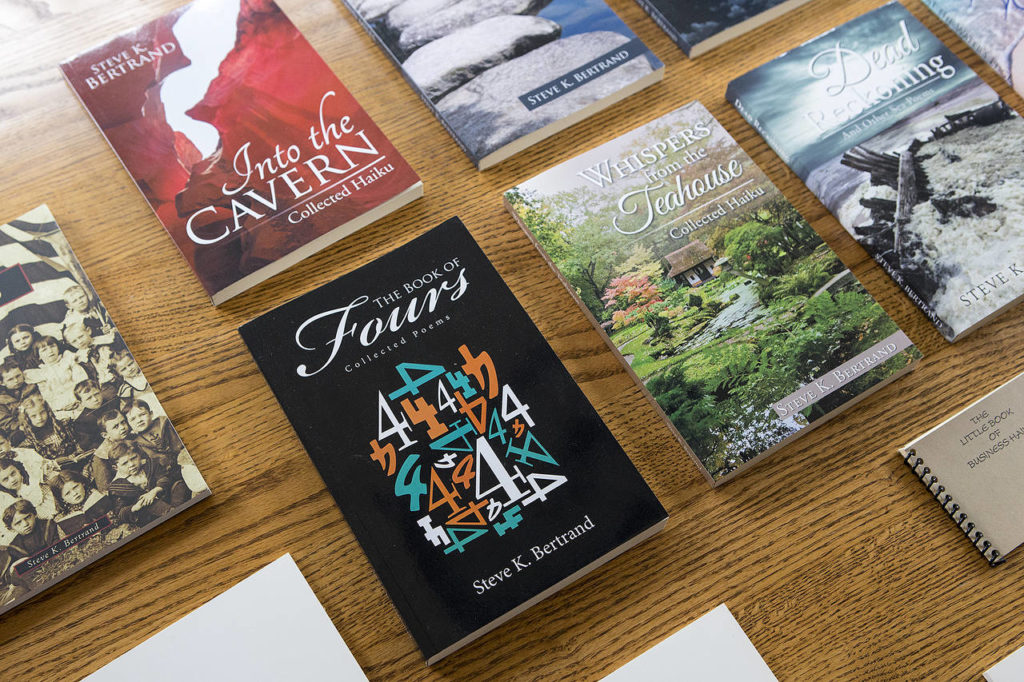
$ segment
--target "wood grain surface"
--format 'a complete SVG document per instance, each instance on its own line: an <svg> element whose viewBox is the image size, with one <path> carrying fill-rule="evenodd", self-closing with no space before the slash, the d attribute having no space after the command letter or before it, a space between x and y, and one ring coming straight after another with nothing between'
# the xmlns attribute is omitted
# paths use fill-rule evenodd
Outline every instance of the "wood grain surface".
<svg viewBox="0 0 1024 682"><path fill-rule="evenodd" d="M285 552L292 554L370 680L597 679L724 601L780 680L970 680L1024 643L1024 555L990 569L898 458L897 448L1024 369L1024 308L1018 306L951 346L723 98L728 80L848 19L881 5L883 0L819 0L698 59L690 62L632 0L609 3L668 66L665 81L485 172L478 173L348 11L336 0L279 0L282 6L425 180L426 197L215 309L143 198L58 73L58 62L180 5L179 0L0 0L0 220L10 220L41 203L48 203L213 490L214 496L0 619L0 679L77 679L118 656ZM239 324L367 262L453 215L463 219L671 514L667 530L432 668L428 668L236 332ZM927 356L920 368L718 490L712 490L503 207L500 192L554 165L698 98L702 101L793 202ZM917 0L905 0L909 8L1021 112L1024 102Z"/></svg>

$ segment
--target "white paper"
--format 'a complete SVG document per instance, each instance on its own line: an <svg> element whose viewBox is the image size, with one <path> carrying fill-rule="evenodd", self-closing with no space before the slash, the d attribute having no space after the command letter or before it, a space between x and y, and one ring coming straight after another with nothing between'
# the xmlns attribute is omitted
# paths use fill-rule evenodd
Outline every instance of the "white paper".
<svg viewBox="0 0 1024 682"><path fill-rule="evenodd" d="M366 677L290 555L286 554L86 678L87 682L153 682L207 679L222 682L236 681L351 680L365 682Z"/></svg>
<svg viewBox="0 0 1024 682"><path fill-rule="evenodd" d="M1019 682L1024 679L1024 647L1016 651L984 673L984 676L987 682Z"/></svg>
<svg viewBox="0 0 1024 682"><path fill-rule="evenodd" d="M724 603L693 622L604 678L604 682L668 682L713 680L717 682L778 682L775 677Z"/></svg>

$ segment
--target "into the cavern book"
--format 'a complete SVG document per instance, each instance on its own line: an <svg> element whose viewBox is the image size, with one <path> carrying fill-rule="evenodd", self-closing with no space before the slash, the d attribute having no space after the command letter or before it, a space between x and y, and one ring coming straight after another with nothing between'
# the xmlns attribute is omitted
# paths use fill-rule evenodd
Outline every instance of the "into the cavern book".
<svg viewBox="0 0 1024 682"><path fill-rule="evenodd" d="M216 305L231 298L422 195L422 185L417 175L297 28L272 0L197 0L61 64L64 75Z"/></svg>

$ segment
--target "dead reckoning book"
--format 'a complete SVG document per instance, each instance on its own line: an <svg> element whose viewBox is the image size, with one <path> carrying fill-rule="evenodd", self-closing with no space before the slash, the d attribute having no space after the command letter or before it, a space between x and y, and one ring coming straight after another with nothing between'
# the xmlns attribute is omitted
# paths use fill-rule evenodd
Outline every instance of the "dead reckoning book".
<svg viewBox="0 0 1024 682"><path fill-rule="evenodd" d="M900 452L906 463L976 548L993 565L1002 563L1007 555L1024 541L1024 505L1020 493L1020 484L1024 474L1024 373L907 445Z"/></svg>
<svg viewBox="0 0 1024 682"><path fill-rule="evenodd" d="M685 0L637 0L656 22L683 50L688 57L695 58L806 3L811 0Z"/></svg>
<svg viewBox="0 0 1024 682"><path fill-rule="evenodd" d="M210 491L47 207L43 206L0 226L0 356L0 615L208 496Z"/></svg>
<svg viewBox="0 0 1024 682"><path fill-rule="evenodd" d="M1020 0L924 0L925 4L934 12L1020 93L1024 93L1024 3Z"/></svg>
<svg viewBox="0 0 1024 682"><path fill-rule="evenodd" d="M478 168L482 170L662 79L665 66L602 0L343 0L380 45Z"/></svg>
<svg viewBox="0 0 1024 682"><path fill-rule="evenodd" d="M242 336L427 661L432 664L661 529L668 517L643 479L462 223L455 217L392 252L241 327Z"/></svg>
<svg viewBox="0 0 1024 682"><path fill-rule="evenodd" d="M699 102L693 102L644 126L551 169L505 193L506 205L654 403L712 485L723 483L788 442L836 414L913 367L921 354L782 194Z"/></svg>
<svg viewBox="0 0 1024 682"><path fill-rule="evenodd" d="M855 238L877 260L950 342L954 341L1024 297L1024 120L906 9L894 1L814 39L731 82L727 97Z"/></svg>
<svg viewBox="0 0 1024 682"><path fill-rule="evenodd" d="M63 73L216 305L242 292L422 195L422 183L408 164L273 0L198 0L61 64Z"/></svg>

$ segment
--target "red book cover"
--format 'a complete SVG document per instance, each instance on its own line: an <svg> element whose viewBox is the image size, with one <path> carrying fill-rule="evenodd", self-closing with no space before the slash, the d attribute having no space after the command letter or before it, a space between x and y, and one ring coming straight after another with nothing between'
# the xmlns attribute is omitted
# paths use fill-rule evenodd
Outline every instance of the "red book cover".
<svg viewBox="0 0 1024 682"><path fill-rule="evenodd" d="M279 7L270 0L198 0L61 64L62 72L217 305L423 194L419 177Z"/></svg>

